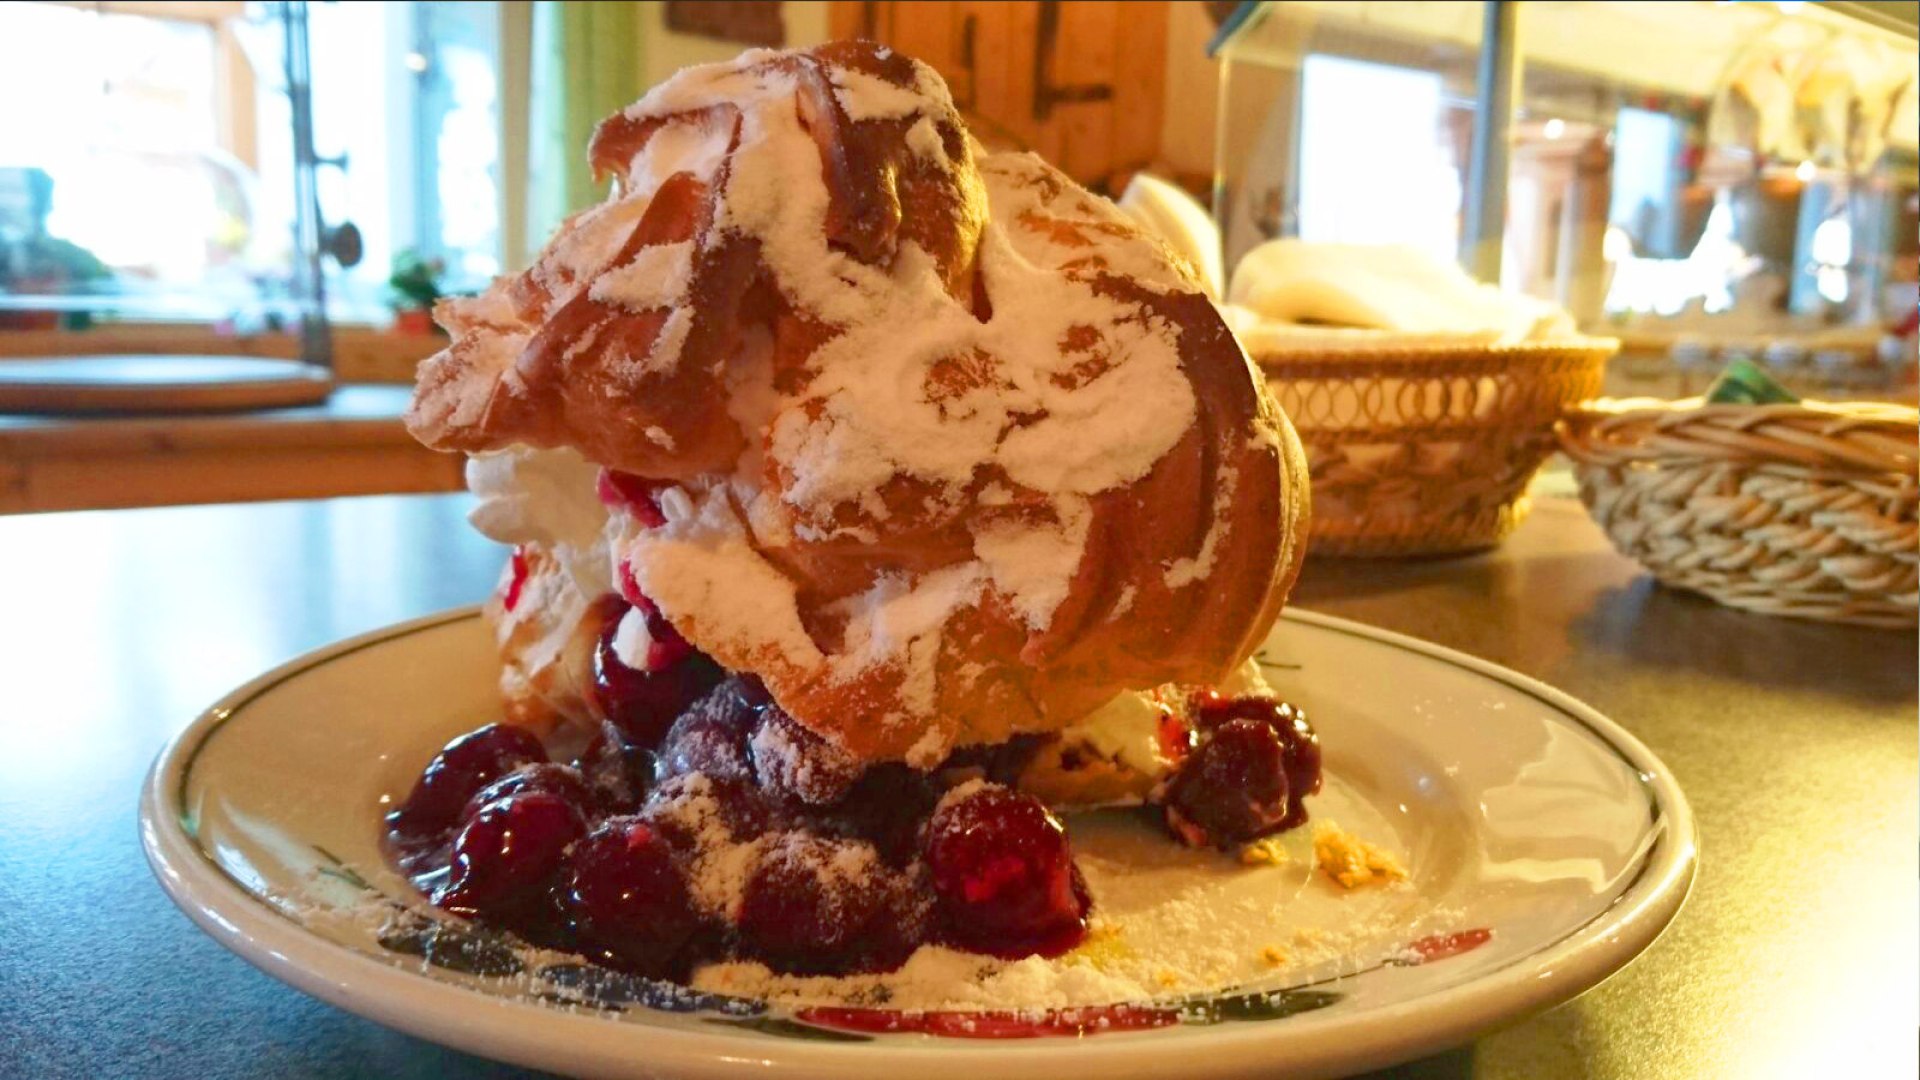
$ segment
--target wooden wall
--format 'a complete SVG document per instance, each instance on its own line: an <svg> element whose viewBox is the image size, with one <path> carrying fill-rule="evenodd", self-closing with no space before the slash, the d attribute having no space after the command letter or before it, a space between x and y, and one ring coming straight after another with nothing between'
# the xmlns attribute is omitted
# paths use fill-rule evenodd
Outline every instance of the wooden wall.
<svg viewBox="0 0 1920 1080"><path fill-rule="evenodd" d="M976 137L991 147L1034 150L1086 185L1116 194L1132 174L1158 159L1164 106L1168 1L1058 0L834 0L829 9L832 37L860 37L880 41L930 64L947 80Z"/></svg>

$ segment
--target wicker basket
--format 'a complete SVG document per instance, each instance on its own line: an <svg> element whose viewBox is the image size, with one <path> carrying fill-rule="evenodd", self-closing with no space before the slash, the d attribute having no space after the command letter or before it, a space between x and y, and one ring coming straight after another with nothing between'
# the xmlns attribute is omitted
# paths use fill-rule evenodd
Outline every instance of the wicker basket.
<svg viewBox="0 0 1920 1080"><path fill-rule="evenodd" d="M1310 555L1395 556L1456 553L1491 547L1511 532L1529 510L1524 490L1554 446L1553 425L1563 410L1598 394L1606 361L1618 347L1611 339L1582 339L1510 345L1454 344L1384 347L1301 348L1254 356L1299 433L1309 459L1313 499Z"/></svg>
<svg viewBox="0 0 1920 1080"><path fill-rule="evenodd" d="M1920 458L1920 414L1911 408L1873 403L1773 405L1703 405L1699 399L1671 402L1640 400L1596 403L1570 413L1559 428L1562 446L1575 461L1582 498L1619 550L1641 562L1663 583L1700 592L1730 606L1766 613L1884 627L1914 627L1920 599L1920 524L1916 524L1916 463Z"/></svg>

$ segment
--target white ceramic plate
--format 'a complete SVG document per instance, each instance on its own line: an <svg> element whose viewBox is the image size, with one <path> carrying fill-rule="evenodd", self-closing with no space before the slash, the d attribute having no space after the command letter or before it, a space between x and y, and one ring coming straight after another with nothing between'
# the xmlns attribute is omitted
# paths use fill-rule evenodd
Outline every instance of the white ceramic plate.
<svg viewBox="0 0 1920 1080"><path fill-rule="evenodd" d="M1621 728L1564 694L1496 666L1413 639L1310 613L1289 611L1261 653L1279 690L1313 716L1326 749L1327 788L1309 808L1394 851L1412 871L1406 884L1344 892L1312 871L1308 853L1277 867L1242 867L1209 853L1182 853L1123 816L1076 819L1070 826L1097 900L1145 953L1220 944L1215 986L1178 988L1112 1008L1066 1008L1017 1018L947 1014L911 1022L940 1033L873 1030L907 1023L897 1013L834 1011L680 991L523 950L433 915L379 859L381 809L444 740L494 717L492 644L477 613L469 608L394 626L312 653L239 688L186 729L158 758L141 801L143 847L166 892L209 934L270 974L337 1006L408 1032L490 1057L579 1075L727 1075L750 1063L784 1076L963 1077L1333 1075L1382 1066L1443 1048L1587 990L1645 949L1679 910L1694 873L1695 833L1686 802L1662 763ZM1148 888L1120 888L1127 873L1152 875ZM1251 947L1271 939L1284 961Z"/></svg>

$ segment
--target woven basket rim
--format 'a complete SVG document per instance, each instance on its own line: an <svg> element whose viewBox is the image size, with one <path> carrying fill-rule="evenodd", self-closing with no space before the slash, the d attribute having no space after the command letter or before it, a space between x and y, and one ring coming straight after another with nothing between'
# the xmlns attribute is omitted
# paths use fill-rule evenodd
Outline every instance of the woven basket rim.
<svg viewBox="0 0 1920 1080"><path fill-rule="evenodd" d="M1684 415L1688 419L1738 418L1746 423L1757 417L1763 422L1773 420L1823 419L1894 425L1920 425L1920 408L1890 402L1805 400L1795 403L1757 405L1745 404L1708 404L1702 396L1679 399L1638 398L1597 398L1569 408L1565 414L1571 419L1598 420L1643 420L1660 421Z"/></svg>
<svg viewBox="0 0 1920 1080"><path fill-rule="evenodd" d="M1536 341L1510 342L1477 341L1473 342L1412 344L1383 342L1351 345L1319 341L1290 350L1248 349L1250 357L1265 371L1284 371L1302 365L1393 362L1415 364L1442 364L1469 360L1538 361L1561 359L1606 359L1619 351L1619 339L1576 336Z"/></svg>
<svg viewBox="0 0 1920 1080"><path fill-rule="evenodd" d="M1681 466L1716 463L1752 468L1775 467L1833 475L1890 476L1910 482L1920 458L1920 409L1880 402L1808 402L1766 405L1706 404L1700 397L1673 401L1638 399L1595 399L1567 411L1556 426L1561 449L1582 464Z"/></svg>

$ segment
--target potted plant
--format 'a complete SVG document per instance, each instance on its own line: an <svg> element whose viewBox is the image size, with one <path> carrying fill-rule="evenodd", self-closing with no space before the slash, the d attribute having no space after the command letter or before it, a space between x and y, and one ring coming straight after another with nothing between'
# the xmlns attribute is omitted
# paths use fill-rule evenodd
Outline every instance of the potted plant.
<svg viewBox="0 0 1920 1080"><path fill-rule="evenodd" d="M440 258L426 259L409 248L396 255L389 281L390 303L395 313L395 329L400 333L425 335L438 332L431 315L433 307L443 294L439 282L446 266Z"/></svg>

